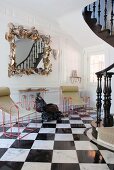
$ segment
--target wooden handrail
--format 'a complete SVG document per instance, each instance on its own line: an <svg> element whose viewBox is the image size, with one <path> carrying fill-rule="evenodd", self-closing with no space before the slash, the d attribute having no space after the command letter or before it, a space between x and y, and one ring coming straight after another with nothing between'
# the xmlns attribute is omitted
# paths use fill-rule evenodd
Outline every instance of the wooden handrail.
<svg viewBox="0 0 114 170"><path fill-rule="evenodd" d="M108 71L112 69L113 67L114 69L114 63L112 64L106 68L100 71L95 73L96 75L101 74L103 74Z"/></svg>

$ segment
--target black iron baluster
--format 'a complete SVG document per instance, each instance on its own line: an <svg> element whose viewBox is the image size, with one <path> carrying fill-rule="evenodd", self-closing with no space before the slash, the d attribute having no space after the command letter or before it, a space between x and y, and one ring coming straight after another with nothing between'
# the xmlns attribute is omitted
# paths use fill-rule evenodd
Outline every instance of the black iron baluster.
<svg viewBox="0 0 114 170"><path fill-rule="evenodd" d="M96 4L94 1L93 6L93 18L95 18L95 14Z"/></svg>
<svg viewBox="0 0 114 170"><path fill-rule="evenodd" d="M29 69L30 67L30 55L29 57Z"/></svg>
<svg viewBox="0 0 114 170"><path fill-rule="evenodd" d="M108 126L113 126L113 115L112 117L110 113L111 103L111 91L112 93L111 84L111 80L112 76L114 73L110 72L108 73L107 74L107 81L108 85L107 94L107 126L110 127Z"/></svg>
<svg viewBox="0 0 114 170"><path fill-rule="evenodd" d="M37 58L35 52L35 45L34 43L33 50L33 54L35 58Z"/></svg>
<svg viewBox="0 0 114 170"><path fill-rule="evenodd" d="M111 20L110 18L111 24L111 34L112 36L113 28L113 6L114 0L111 0Z"/></svg>
<svg viewBox="0 0 114 170"><path fill-rule="evenodd" d="M26 59L26 69L28 66L28 61Z"/></svg>
<svg viewBox="0 0 114 170"><path fill-rule="evenodd" d="M101 3L100 5L100 0L98 2L98 23L100 26L100 18L101 16L100 17L101 11L101 5L100 7Z"/></svg>
<svg viewBox="0 0 114 170"><path fill-rule="evenodd" d="M89 12L91 10L91 6L89 4Z"/></svg>
<svg viewBox="0 0 114 170"><path fill-rule="evenodd" d="M23 66L23 70L24 68L24 62L22 64Z"/></svg>
<svg viewBox="0 0 114 170"><path fill-rule="evenodd" d="M35 47L36 59L37 57L37 42L35 42Z"/></svg>
<svg viewBox="0 0 114 170"><path fill-rule="evenodd" d="M107 79L106 78L107 74L105 72L104 77L104 91L103 89L104 97L104 105L103 103L104 111L104 126L106 126L107 122L106 118L107 116L107 83L106 85L107 81L106 82Z"/></svg>
<svg viewBox="0 0 114 170"><path fill-rule="evenodd" d="M105 0L105 4L104 15L104 27L106 30L107 26L107 0Z"/></svg>
<svg viewBox="0 0 114 170"><path fill-rule="evenodd" d="M101 118L101 114L102 100L102 87L101 83L102 79L102 74L97 74L97 79L98 85L97 83L97 88L96 93L97 91L97 97L96 101L97 101L96 105L97 109L97 121L96 122L98 127L100 124Z"/></svg>

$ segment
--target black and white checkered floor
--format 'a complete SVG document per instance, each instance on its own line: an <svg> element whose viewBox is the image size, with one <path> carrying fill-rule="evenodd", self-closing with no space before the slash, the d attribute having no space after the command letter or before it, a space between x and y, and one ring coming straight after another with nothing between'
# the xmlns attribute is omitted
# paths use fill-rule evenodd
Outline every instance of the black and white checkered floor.
<svg viewBox="0 0 114 170"><path fill-rule="evenodd" d="M48 122L42 124L40 120L32 120L27 126L31 128L38 128L34 132L19 140L15 137L11 139L4 137L2 131L2 127L0 134L0 170L97 170L114 170L114 151L109 150L97 144L96 146L92 141L91 142L84 132L86 129L91 127L90 122L94 119L90 116L82 117L76 114L68 118L63 118L61 122L54 121ZM25 135L28 132L21 126L21 136ZM16 133L17 129L16 124L13 128L13 132ZM10 132L10 128L7 126L7 132Z"/></svg>

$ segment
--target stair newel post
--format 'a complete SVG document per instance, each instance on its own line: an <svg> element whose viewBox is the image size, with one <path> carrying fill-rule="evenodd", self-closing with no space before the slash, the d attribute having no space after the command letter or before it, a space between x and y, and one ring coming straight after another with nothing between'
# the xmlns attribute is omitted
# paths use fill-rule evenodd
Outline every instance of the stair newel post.
<svg viewBox="0 0 114 170"><path fill-rule="evenodd" d="M97 110L97 121L96 122L98 127L100 125L101 119L101 114L102 100L102 84L101 86L102 78L102 74L96 74L97 76L97 88L96 93L97 91L97 97L96 102L97 100L96 104Z"/></svg>
<svg viewBox="0 0 114 170"><path fill-rule="evenodd" d="M112 36L113 28L113 6L114 0L111 0L111 17L110 21L111 27L111 34Z"/></svg>
<svg viewBox="0 0 114 170"><path fill-rule="evenodd" d="M96 6L96 2L94 2L93 5L93 18L95 18L95 14Z"/></svg>
<svg viewBox="0 0 114 170"><path fill-rule="evenodd" d="M101 12L101 7L100 0L98 2L98 23L100 26L100 20L101 14L100 16Z"/></svg>
<svg viewBox="0 0 114 170"><path fill-rule="evenodd" d="M105 0L105 4L104 15L104 29L108 28L107 27L107 0Z"/></svg>

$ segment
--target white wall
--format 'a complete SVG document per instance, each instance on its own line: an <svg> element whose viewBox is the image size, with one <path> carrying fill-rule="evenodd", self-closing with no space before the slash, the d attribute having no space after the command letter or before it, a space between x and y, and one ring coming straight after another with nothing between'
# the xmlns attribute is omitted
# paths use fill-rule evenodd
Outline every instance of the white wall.
<svg viewBox="0 0 114 170"><path fill-rule="evenodd" d="M68 74L68 68L70 64L68 60L67 64L67 60L71 59L75 57L74 64L74 68L76 64L76 70L77 68L80 75L81 71L81 66L80 68L81 62L81 53L79 48L76 47L79 45L73 45L72 41L68 38L61 35L61 33L57 32L56 27L55 27L46 21L40 18L34 17L28 14L21 12L17 10L9 9L2 7L1 6L0 16L1 22L2 24L0 28L0 42L1 46L0 51L1 58L0 67L0 86L7 86L11 88L12 92L13 92L17 95L19 93L15 93L14 90L19 89L31 87L59 87L64 81L64 71L66 67L67 72ZM21 77L17 76L16 76L9 78L8 75L9 52L10 51L9 44L5 39L5 34L8 30L7 23L12 22L18 24L24 25L29 27L34 26L39 29L44 33L51 36L51 48L59 50L59 55L56 60L55 60L52 55L50 58L53 66L52 69L53 69L52 73L48 76L33 75L27 76L25 75ZM68 83L68 78L67 80L65 83Z"/></svg>

